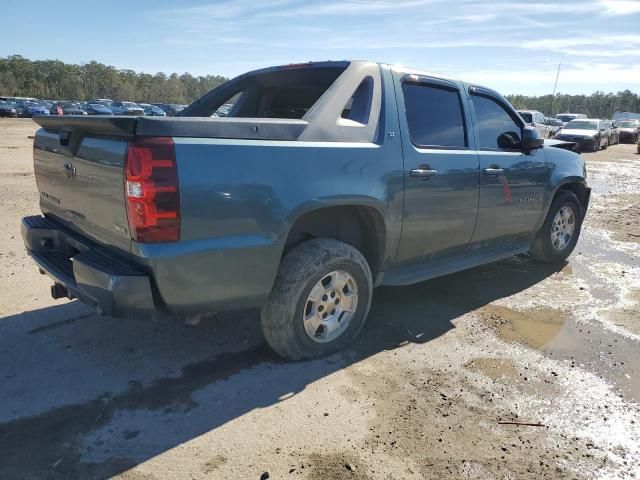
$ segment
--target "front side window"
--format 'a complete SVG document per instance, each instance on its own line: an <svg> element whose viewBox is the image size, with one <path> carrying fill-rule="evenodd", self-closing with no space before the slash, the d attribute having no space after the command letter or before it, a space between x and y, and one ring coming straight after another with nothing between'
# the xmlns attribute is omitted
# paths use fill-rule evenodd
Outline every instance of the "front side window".
<svg viewBox="0 0 640 480"><path fill-rule="evenodd" d="M467 143L462 106L459 93L456 89L433 85L404 82L402 86L405 102L406 115L411 141L417 146L432 146L452 148L467 148Z"/></svg>
<svg viewBox="0 0 640 480"><path fill-rule="evenodd" d="M514 150L520 148L520 136L521 128L502 105L487 97L479 95L472 95L471 97L476 115L479 138L479 148L488 149Z"/></svg>

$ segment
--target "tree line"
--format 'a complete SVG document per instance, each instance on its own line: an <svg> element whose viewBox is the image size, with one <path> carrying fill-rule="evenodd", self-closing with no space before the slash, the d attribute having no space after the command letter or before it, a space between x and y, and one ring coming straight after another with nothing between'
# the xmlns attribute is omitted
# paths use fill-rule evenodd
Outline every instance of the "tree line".
<svg viewBox="0 0 640 480"><path fill-rule="evenodd" d="M70 64L57 60L29 60L17 54L6 57L0 57L0 95L62 100L87 100L95 98L106 98L145 102L159 102L188 104L228 79L219 75L194 76L188 73L179 74L175 73L167 74L160 72L153 74L138 72L127 69L119 69L94 61L84 64Z"/></svg>
<svg viewBox="0 0 640 480"><path fill-rule="evenodd" d="M640 96L627 89L616 93L605 93L599 90L590 95L577 95L557 94L554 98L551 94L542 96L508 95L507 98L516 109L538 110L548 116L553 116L559 113L582 113L591 118L611 119L615 111L640 112Z"/></svg>
<svg viewBox="0 0 640 480"><path fill-rule="evenodd" d="M147 102L190 103L228 79L219 75L194 76L190 74L140 73L127 69L119 69L94 61L84 64L68 64L58 60L29 60L17 54L0 58L0 95L67 100L86 100L94 98L107 98ZM593 118L610 118L615 111L640 112L640 95L628 90L615 93L606 93L598 91L590 95L569 95L565 94L537 96L509 95L508 100L518 109L538 110L549 116L564 112L583 113Z"/></svg>

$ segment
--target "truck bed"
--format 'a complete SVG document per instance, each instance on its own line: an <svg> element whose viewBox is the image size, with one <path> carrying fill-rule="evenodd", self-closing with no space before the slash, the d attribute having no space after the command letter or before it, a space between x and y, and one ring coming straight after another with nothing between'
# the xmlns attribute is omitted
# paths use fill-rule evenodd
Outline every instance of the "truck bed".
<svg viewBox="0 0 640 480"><path fill-rule="evenodd" d="M172 136L198 138L215 138L269 140L297 140L308 124L307 121L296 119L249 118L213 117L209 118L199 117L170 117L90 116L36 116L32 119L45 130L57 132L63 131L76 132L81 135L122 136L126 137L139 136Z"/></svg>

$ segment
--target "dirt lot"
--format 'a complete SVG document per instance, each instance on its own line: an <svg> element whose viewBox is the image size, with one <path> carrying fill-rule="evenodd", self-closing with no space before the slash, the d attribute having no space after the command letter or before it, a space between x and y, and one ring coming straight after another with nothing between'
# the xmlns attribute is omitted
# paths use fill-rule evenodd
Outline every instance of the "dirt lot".
<svg viewBox="0 0 640 480"><path fill-rule="evenodd" d="M543 266L521 257L405 288L378 288L368 324L359 343L348 351L324 360L294 364L282 362L268 350L260 333L257 311L222 314L196 328L167 323L116 320L97 316L79 303L49 299L49 279L40 275L23 250L19 229L20 217L38 212L29 138L36 129L30 120L0 120L0 353L0 478L47 479L89 478L156 479L213 478L270 479L459 479L635 478L640 476L640 291L640 158L629 144L586 156L594 195L580 243L568 263L559 267Z"/></svg>

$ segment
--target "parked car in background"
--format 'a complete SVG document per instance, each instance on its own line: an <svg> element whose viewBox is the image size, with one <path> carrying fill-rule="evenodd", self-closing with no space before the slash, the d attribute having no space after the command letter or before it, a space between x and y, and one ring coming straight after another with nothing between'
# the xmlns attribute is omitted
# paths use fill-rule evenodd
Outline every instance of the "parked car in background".
<svg viewBox="0 0 640 480"><path fill-rule="evenodd" d="M613 121L609 120L604 120L604 122L608 130L609 142L610 145L615 145L619 143L619 131L616 124Z"/></svg>
<svg viewBox="0 0 640 480"><path fill-rule="evenodd" d="M549 128L544 119L544 114L536 110L518 110L518 112L527 125L537 128L543 138L549 138Z"/></svg>
<svg viewBox="0 0 640 480"><path fill-rule="evenodd" d="M619 120L640 120L640 113L617 111L613 114L612 118L614 121Z"/></svg>
<svg viewBox="0 0 640 480"><path fill-rule="evenodd" d="M585 119L588 117L584 114L570 113L562 113L564 114L559 114L554 117L558 119L559 120L565 125L569 122L575 119Z"/></svg>
<svg viewBox="0 0 640 480"><path fill-rule="evenodd" d="M97 98L99 99L93 99L88 101L87 103L94 104L99 104L103 105L108 108L113 102L113 100L109 99L103 99Z"/></svg>
<svg viewBox="0 0 640 480"><path fill-rule="evenodd" d="M518 110L518 112L528 126L529 125L535 127L540 133L543 138L549 138L549 128L545 121L545 117L541 112L532 110Z"/></svg>
<svg viewBox="0 0 640 480"><path fill-rule="evenodd" d="M597 151L601 148L606 149L609 144L609 140L606 127L603 121L599 119L577 119L569 122L564 126L562 130L555 135L555 139L573 142L577 143L582 151L586 150Z"/></svg>
<svg viewBox="0 0 640 480"><path fill-rule="evenodd" d="M53 298L78 298L100 314L138 318L163 312L192 321L207 312L261 307L261 324L267 341L278 354L296 360L324 356L348 346L364 328L375 286L410 284L528 252L534 259L562 266L576 245L589 201L585 160L571 150L573 143L541 139L538 130L527 125L505 98L493 90L425 72L369 62L322 62L269 68L238 76L205 95L180 114L180 119L145 117L90 118L38 117L33 159L42 213L22 220L22 234L27 251L43 273L53 276ZM210 116L239 91L254 101L241 102L224 119Z"/></svg>
<svg viewBox="0 0 640 480"><path fill-rule="evenodd" d="M217 117L225 117L229 115L233 106L233 104L231 103L227 103L222 105L214 112L212 116Z"/></svg>
<svg viewBox="0 0 640 480"><path fill-rule="evenodd" d="M76 102L66 101L64 102L59 102L53 105L52 110L51 109L52 115L58 106L61 108L64 115L87 115L87 111L83 108L81 102Z"/></svg>
<svg viewBox="0 0 640 480"><path fill-rule="evenodd" d="M619 138L620 142L629 143L636 143L640 138L640 120L630 119L626 119L622 120L617 120L615 123L618 128L619 132Z"/></svg>
<svg viewBox="0 0 640 480"><path fill-rule="evenodd" d="M0 117L17 117L18 115L16 108L10 103L9 102L0 100Z"/></svg>
<svg viewBox="0 0 640 480"><path fill-rule="evenodd" d="M550 133L549 138L553 138L557 132L558 133L563 127L563 122L555 118L545 117L545 122L549 129Z"/></svg>
<svg viewBox="0 0 640 480"><path fill-rule="evenodd" d="M166 116L166 112L159 107L155 105L143 103L139 103L141 104L137 104L144 110L144 115L149 116Z"/></svg>
<svg viewBox="0 0 640 480"><path fill-rule="evenodd" d="M108 108L102 104L98 103L86 103L82 108L86 111L88 115L113 115L113 112Z"/></svg>
<svg viewBox="0 0 640 480"><path fill-rule="evenodd" d="M144 110L140 106L133 102L122 102L116 101L110 104L110 108L114 115L119 115L140 116L144 115Z"/></svg>
<svg viewBox="0 0 640 480"><path fill-rule="evenodd" d="M186 105L176 104L154 103L153 105L157 106L163 110L166 114L168 116L174 116L183 110L187 107Z"/></svg>
<svg viewBox="0 0 640 480"><path fill-rule="evenodd" d="M25 102L22 107L21 111L20 116L24 118L30 118L36 115L50 115L50 111L46 107L44 104L35 102Z"/></svg>

